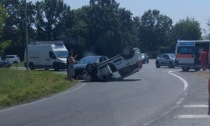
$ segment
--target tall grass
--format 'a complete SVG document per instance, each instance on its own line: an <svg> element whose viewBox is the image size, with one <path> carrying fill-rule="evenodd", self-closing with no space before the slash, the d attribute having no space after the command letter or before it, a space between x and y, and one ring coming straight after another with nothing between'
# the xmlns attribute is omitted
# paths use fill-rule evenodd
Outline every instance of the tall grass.
<svg viewBox="0 0 210 126"><path fill-rule="evenodd" d="M66 75L61 74L57 74L50 71L24 71L13 69L0 69L0 106L8 106L24 102L28 102L34 100L34 99L38 99L42 97L51 95L51 94L59 92L71 87L72 86L77 82L71 82L66 79Z"/></svg>

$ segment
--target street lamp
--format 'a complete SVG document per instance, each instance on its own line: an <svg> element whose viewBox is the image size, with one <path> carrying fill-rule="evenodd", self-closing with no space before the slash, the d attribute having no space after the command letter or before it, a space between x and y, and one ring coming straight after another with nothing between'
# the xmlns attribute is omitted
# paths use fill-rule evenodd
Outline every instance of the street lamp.
<svg viewBox="0 0 210 126"><path fill-rule="evenodd" d="M29 69L28 56L28 24L27 17L28 19L27 14L27 0L25 0L25 29L26 41L26 45L25 54L26 62L26 66L27 72L29 70L28 67Z"/></svg>

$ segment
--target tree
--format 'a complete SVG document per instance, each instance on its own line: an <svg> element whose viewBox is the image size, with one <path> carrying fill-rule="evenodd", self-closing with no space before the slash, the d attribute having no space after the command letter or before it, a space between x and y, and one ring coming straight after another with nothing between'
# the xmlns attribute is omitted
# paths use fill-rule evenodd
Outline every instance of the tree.
<svg viewBox="0 0 210 126"><path fill-rule="evenodd" d="M3 28L5 25L5 21L8 16L6 10L7 9L5 9L0 6L0 40L1 40L2 32ZM0 57L1 55L5 55L4 54L5 49L9 47L11 43L12 42L7 41L0 41Z"/></svg>
<svg viewBox="0 0 210 126"><path fill-rule="evenodd" d="M5 21L8 16L6 10L0 6L0 38L2 36L2 32L3 28L5 25Z"/></svg>
<svg viewBox="0 0 210 126"><path fill-rule="evenodd" d="M70 7L65 4L64 4L63 0L43 0L45 1L37 2L36 3L36 11L35 24L37 32L37 36L38 40L49 40L47 41L54 40L58 40L64 33L66 26L68 26L68 24L67 22L69 21L68 17L71 13L70 11Z"/></svg>
<svg viewBox="0 0 210 126"><path fill-rule="evenodd" d="M144 51L158 51L161 46L167 46L168 44L168 42L166 40L167 35L170 30L172 26L172 19L167 16L160 14L160 11L156 10L148 10L143 14L139 20L140 20L139 31L138 29L140 41L141 45L142 44Z"/></svg>
<svg viewBox="0 0 210 126"><path fill-rule="evenodd" d="M6 9L9 16L6 20L6 22L3 31L2 40L5 41L9 41L11 42L11 46L6 50L5 49L5 53L15 54L19 55L22 60L23 58L25 46L26 45L25 42L26 41L25 36L25 18L26 20L25 13L25 0L5 0L0 4ZM28 16L27 14L28 20L28 30L30 34L29 35L30 37L28 38L34 38L35 34L34 36L32 21L33 22L32 18L34 15L33 7L32 2L28 2L30 3L27 3L28 11Z"/></svg>
<svg viewBox="0 0 210 126"><path fill-rule="evenodd" d="M120 52L123 46L128 45L132 46L137 43L137 39L135 31L135 27L134 23L132 19L132 13L129 11L123 8L119 8L119 4L114 0L90 0L90 4L89 6L85 6L75 11L75 19L76 21L74 26L73 29L74 36L79 36L85 41L83 41L86 48L87 49L98 54L105 55L109 56L110 57L115 55Z"/></svg>
<svg viewBox="0 0 210 126"><path fill-rule="evenodd" d="M177 40L197 40L201 39L201 28L199 22L192 18L187 17L186 19L181 20L174 25L171 30L168 37L168 42L169 40L171 44L171 48L174 49L175 49L175 47Z"/></svg>

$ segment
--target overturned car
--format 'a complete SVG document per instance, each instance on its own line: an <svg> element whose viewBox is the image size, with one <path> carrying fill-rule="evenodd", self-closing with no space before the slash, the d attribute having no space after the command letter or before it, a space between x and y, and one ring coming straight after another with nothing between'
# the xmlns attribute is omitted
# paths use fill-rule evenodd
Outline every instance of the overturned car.
<svg viewBox="0 0 210 126"><path fill-rule="evenodd" d="M89 82L94 81L107 81L122 80L122 79L131 75L137 72L142 68L141 53L140 49L138 48L132 48L128 46L122 50L122 53L115 56L103 62L95 64L88 64L87 63L86 68L82 73L82 77L85 81Z"/></svg>

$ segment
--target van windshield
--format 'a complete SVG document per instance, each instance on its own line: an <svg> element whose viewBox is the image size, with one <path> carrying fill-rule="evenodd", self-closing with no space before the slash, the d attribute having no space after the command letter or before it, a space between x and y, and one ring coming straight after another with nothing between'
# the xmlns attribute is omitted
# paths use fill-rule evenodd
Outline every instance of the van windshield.
<svg viewBox="0 0 210 126"><path fill-rule="evenodd" d="M176 53L181 54L193 54L194 52L194 47L190 46L181 46L179 47L178 48L178 52Z"/></svg>
<svg viewBox="0 0 210 126"><path fill-rule="evenodd" d="M57 57L60 58L66 58L68 55L68 51L56 51L54 52Z"/></svg>

